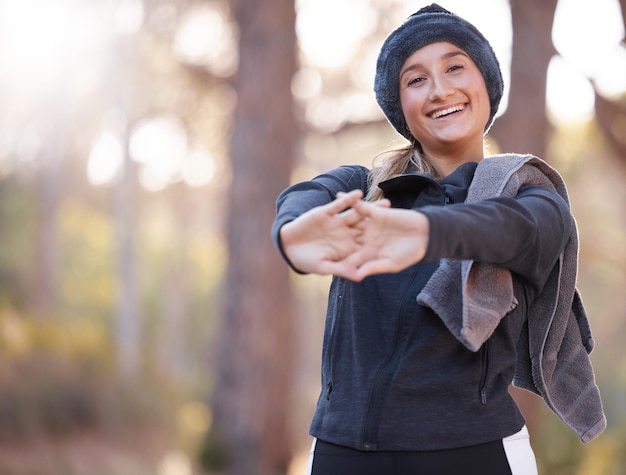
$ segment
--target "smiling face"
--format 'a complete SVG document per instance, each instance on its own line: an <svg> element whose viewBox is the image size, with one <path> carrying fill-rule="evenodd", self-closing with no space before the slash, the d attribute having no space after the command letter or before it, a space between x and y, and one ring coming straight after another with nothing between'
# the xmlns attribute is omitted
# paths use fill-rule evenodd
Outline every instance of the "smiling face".
<svg viewBox="0 0 626 475"><path fill-rule="evenodd" d="M426 155L441 172L448 173L438 164L442 159L449 165L443 168L455 168L466 161L480 161L483 157L483 135L490 113L490 101L482 74L467 53L451 43L437 42L423 47L413 53L405 62L400 73L399 88L402 110L411 133L421 144Z"/></svg>

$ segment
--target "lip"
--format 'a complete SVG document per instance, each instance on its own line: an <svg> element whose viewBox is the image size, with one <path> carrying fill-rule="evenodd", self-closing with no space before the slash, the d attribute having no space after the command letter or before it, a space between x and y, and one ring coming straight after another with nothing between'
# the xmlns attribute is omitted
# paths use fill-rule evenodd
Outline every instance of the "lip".
<svg viewBox="0 0 626 475"><path fill-rule="evenodd" d="M457 103L436 108L428 112L427 115L430 119L443 119L448 117L454 113L462 112L466 109L467 105L466 103Z"/></svg>

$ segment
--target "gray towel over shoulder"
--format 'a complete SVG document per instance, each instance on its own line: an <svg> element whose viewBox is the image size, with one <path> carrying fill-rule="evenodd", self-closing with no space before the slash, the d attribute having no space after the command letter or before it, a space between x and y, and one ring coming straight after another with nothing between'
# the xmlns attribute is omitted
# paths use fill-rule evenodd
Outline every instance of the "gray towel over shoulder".
<svg viewBox="0 0 626 475"><path fill-rule="evenodd" d="M528 334L521 337L518 347L518 360L513 384L541 396L558 417L586 443L598 436L606 427L606 421L589 354L594 345L590 327L576 284L578 263L578 234L573 219L569 239L542 292L528 308ZM514 296L511 272L503 267L479 262L443 259L439 267L417 298L420 304L431 308L442 320L455 337L470 350L477 351L492 334L500 322L517 304ZM468 192L466 204L500 196L515 197L523 185L536 185L555 190L569 203L566 187L560 174L544 161L531 155L505 154L483 159L479 164Z"/></svg>

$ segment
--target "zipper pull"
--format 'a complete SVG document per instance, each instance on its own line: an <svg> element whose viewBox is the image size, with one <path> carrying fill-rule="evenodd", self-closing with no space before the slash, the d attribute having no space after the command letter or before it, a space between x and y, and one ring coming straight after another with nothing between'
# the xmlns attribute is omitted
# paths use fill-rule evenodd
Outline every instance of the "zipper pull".
<svg viewBox="0 0 626 475"><path fill-rule="evenodd" d="M481 398L481 403L484 405L486 405L487 402L486 389L483 387L480 392Z"/></svg>

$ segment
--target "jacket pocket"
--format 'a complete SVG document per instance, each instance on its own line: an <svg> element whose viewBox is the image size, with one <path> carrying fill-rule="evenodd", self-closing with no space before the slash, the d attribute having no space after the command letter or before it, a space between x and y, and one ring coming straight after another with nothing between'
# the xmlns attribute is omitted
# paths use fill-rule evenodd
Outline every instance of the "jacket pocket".
<svg viewBox="0 0 626 475"><path fill-rule="evenodd" d="M490 361L490 340L485 341L480 350L480 369L479 390L479 394L480 400L483 405L487 404L487 391L486 387L488 378Z"/></svg>
<svg viewBox="0 0 626 475"><path fill-rule="evenodd" d="M340 316L342 311L345 289L345 283L344 279L335 277L331 285L329 305L326 317L325 342L323 356L323 387L325 398L329 401L333 390L333 373L335 348Z"/></svg>

